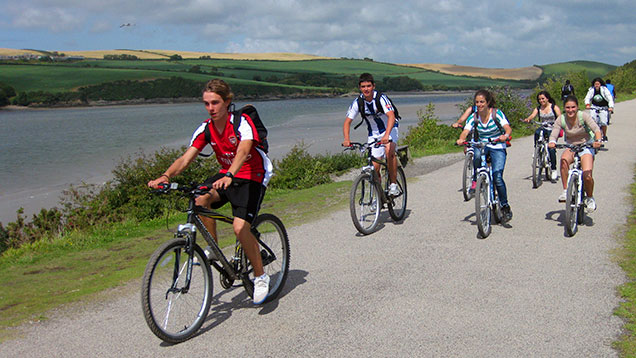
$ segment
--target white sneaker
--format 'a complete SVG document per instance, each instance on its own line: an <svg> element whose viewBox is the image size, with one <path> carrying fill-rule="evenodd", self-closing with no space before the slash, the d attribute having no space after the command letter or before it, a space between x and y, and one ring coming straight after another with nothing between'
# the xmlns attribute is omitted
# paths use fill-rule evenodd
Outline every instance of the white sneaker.
<svg viewBox="0 0 636 358"><path fill-rule="evenodd" d="M558 200L560 202L566 202L567 194L567 189L565 189L559 197Z"/></svg>
<svg viewBox="0 0 636 358"><path fill-rule="evenodd" d="M400 192L398 188L397 183L391 183L389 186L389 190L388 194L391 196L396 196L400 194Z"/></svg>
<svg viewBox="0 0 636 358"><path fill-rule="evenodd" d="M591 213L595 211L596 209L596 205L595 201L593 197L586 197L585 200L586 211L587 213Z"/></svg>
<svg viewBox="0 0 636 358"><path fill-rule="evenodd" d="M254 284L253 303L258 305L264 302L267 297L269 289L269 283L270 279L267 274L262 274L264 275L254 278Z"/></svg>
<svg viewBox="0 0 636 358"><path fill-rule="evenodd" d="M552 181L556 181L558 178L558 174L556 169L554 170L552 170L551 173L550 177Z"/></svg>

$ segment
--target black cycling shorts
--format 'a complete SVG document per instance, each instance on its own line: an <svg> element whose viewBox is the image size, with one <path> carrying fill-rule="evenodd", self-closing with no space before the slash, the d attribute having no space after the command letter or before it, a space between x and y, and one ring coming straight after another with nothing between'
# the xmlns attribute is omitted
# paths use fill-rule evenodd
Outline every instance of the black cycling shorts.
<svg viewBox="0 0 636 358"><path fill-rule="evenodd" d="M225 189L220 189L216 190L220 197L220 201L214 202L210 205L214 209L218 209L230 201L233 216L240 218L250 223L252 223L256 217L265 194L266 187L260 183L250 180L238 178L233 178L232 183ZM214 182L224 177L224 173L218 173L205 180L203 184L211 187Z"/></svg>

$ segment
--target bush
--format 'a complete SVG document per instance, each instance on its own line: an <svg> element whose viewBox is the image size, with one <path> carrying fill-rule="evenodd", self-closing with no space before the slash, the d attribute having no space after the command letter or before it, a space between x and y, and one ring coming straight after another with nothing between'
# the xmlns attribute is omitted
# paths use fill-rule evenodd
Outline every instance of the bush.
<svg viewBox="0 0 636 358"><path fill-rule="evenodd" d="M516 92L507 87L493 87L488 89L494 96L496 103L496 108L500 109L506 116L512 128L512 138L525 136L534 132L526 123L521 121L531 113L533 106L531 99L536 99L536 95L527 98L523 97ZM467 98L462 106L460 106L461 113L474 104L474 98L472 95ZM559 88L559 97L560 99L560 86Z"/></svg>
<svg viewBox="0 0 636 358"><path fill-rule="evenodd" d="M417 112L420 119L417 125L409 128L402 144L407 144L413 150L418 151L422 151L426 148L442 145L452 144L453 141L457 139L459 135L459 131L447 125L442 124L438 124L439 119L435 115L435 106L430 102L426 108Z"/></svg>
<svg viewBox="0 0 636 358"><path fill-rule="evenodd" d="M555 100L557 105L562 107L561 94L561 89L567 79L570 81L574 88L575 95L579 100L579 104L583 106L583 100L590 86L590 82L585 71L579 72L570 72L566 74L550 78L540 85L536 86L530 99L532 102L532 107L537 107L536 96L540 90L546 90Z"/></svg>
<svg viewBox="0 0 636 358"><path fill-rule="evenodd" d="M286 189L300 189L307 188L326 183L331 182L328 165L307 152L307 147L303 142L294 146L286 156L280 161L274 161L275 173L269 185L271 188Z"/></svg>

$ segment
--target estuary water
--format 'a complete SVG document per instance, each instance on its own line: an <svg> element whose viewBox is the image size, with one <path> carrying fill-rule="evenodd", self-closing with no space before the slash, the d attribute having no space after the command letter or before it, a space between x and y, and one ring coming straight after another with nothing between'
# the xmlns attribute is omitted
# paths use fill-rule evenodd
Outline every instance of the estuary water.
<svg viewBox="0 0 636 358"><path fill-rule="evenodd" d="M208 115L201 103L189 103L56 109L0 110L0 222L6 223L15 220L17 210L22 206L28 216L42 208L49 208L58 204L61 192L71 184L87 183L96 184L103 183L111 178L111 171L122 158L136 155L141 152L151 153L163 146L176 147L189 144L192 133ZM296 144L303 141L311 154L341 152L342 126L348 107L354 99L350 97L295 99L268 101L248 101L256 106L269 131L270 155L273 159L281 159ZM397 94L389 94L401 113L400 132L404 136L408 127L418 122L417 111L423 109L431 102L435 105L437 116L444 122L452 121L460 115L457 105L463 102L471 93ZM364 126L352 132L352 140L362 141L367 137ZM238 101L237 108L249 102Z"/></svg>

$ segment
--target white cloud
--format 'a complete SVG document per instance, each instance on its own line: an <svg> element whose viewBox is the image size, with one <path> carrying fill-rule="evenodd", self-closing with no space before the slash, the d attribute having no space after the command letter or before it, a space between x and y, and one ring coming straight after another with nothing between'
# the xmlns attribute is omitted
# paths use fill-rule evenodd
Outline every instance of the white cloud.
<svg viewBox="0 0 636 358"><path fill-rule="evenodd" d="M41 9L29 8L25 8L18 12L13 19L13 24L18 28L42 28L57 32L69 31L73 30L79 26L81 22L77 17L66 10L58 8Z"/></svg>
<svg viewBox="0 0 636 358"><path fill-rule="evenodd" d="M480 2L465 0L405 0L394 2L383 0L368 0L362 3L336 0L311 1L303 0L153 0L141 1L119 0L6 0L5 11L0 17L11 34L25 43L21 47L60 47L69 43L65 38L73 38L78 49L88 49L109 44L114 48L164 48L171 45L173 50L298 52L335 57L370 57L380 61L407 62L440 62L497 67L514 67L577 59L598 60L616 64L631 60L633 45L631 39L636 29L636 0L595 1L495 0ZM19 33L22 29L54 31L59 38L58 43L37 44L37 37ZM128 31L125 38L118 27L120 23L136 23L135 31ZM102 36L96 41L91 35Z"/></svg>

